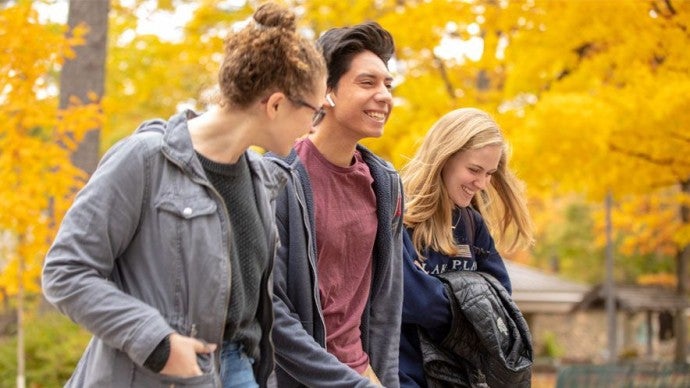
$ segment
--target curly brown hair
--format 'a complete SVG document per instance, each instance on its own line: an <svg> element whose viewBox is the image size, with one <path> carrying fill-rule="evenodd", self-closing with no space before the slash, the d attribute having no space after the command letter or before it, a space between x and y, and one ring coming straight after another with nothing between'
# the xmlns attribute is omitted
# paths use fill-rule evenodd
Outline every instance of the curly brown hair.
<svg viewBox="0 0 690 388"><path fill-rule="evenodd" d="M293 12L282 6L272 3L265 3L256 10L251 21L239 32L230 34L225 41L225 55L219 73L219 84L223 101L243 109L258 99L278 91L285 93L291 99L301 99L305 95L312 94L317 84L326 74L326 68L322 53L308 40L297 33L295 16Z"/></svg>

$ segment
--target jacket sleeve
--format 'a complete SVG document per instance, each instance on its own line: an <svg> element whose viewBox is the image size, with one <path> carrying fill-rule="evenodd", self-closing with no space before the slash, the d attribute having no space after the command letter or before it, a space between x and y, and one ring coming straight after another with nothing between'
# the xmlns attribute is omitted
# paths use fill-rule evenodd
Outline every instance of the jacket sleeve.
<svg viewBox="0 0 690 388"><path fill-rule="evenodd" d="M404 242L403 259L404 271L404 296L402 322L408 324L415 324L426 329L431 334L438 330L442 332L441 337L446 334L452 319L450 300L446 293L444 284L439 278L428 274L414 263L418 256L413 245L410 235L411 231L406 230L403 234Z"/></svg>
<svg viewBox="0 0 690 388"><path fill-rule="evenodd" d="M63 313L101 339L110 346L123 351L137 364L142 365L159 342L173 330L156 309L125 293L109 280L117 259L127 248L137 229L148 184L146 177L147 163L142 150L145 146L134 136L120 142L107 153L89 181L78 194L63 220L56 237L46 256L42 274L42 284L45 297Z"/></svg>
<svg viewBox="0 0 690 388"><path fill-rule="evenodd" d="M496 249L494 241L481 215L477 212L473 210L473 215L475 219L476 228L475 247L481 249L484 254L477 258L477 271L488 273L498 280L507 291L512 295L512 286L504 263L502 258Z"/></svg>
<svg viewBox="0 0 690 388"><path fill-rule="evenodd" d="M301 241L300 245L304 245L304 257L290 257L291 250L297 247L290 245L290 227L296 228L295 235L301 234L298 228L305 228L305 216L300 212L295 190L294 182L290 180L276 201L276 217L281 243L275 260L274 275L274 324L272 336L275 347L275 356L278 366L293 378L306 386L317 387L373 387L373 384L346 365L342 363L317 342L302 324L303 321L311 325L313 319L321 319L316 313L311 317L299 317L288 292L289 264L292 259L305 264L304 270L308 270L308 241ZM311 298L312 290L303 290L306 298ZM303 287L316 287L305 283ZM302 286L292 284L292 288ZM306 278L310 275L300 274Z"/></svg>

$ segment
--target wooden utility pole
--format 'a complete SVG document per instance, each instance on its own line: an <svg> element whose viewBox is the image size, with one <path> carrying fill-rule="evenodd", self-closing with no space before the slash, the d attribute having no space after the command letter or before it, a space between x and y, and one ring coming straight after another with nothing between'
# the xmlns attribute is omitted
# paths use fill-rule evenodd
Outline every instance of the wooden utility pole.
<svg viewBox="0 0 690 388"><path fill-rule="evenodd" d="M608 327L608 362L615 362L617 359L617 324L616 317L617 311L615 297L615 285L613 273L614 271L614 254L612 232L612 220L611 216L613 201L611 191L606 196L605 202L606 234L606 267L605 291L605 302Z"/></svg>
<svg viewBox="0 0 690 388"><path fill-rule="evenodd" d="M687 363L687 318L685 314L685 307L675 310L675 325L676 345L674 361L678 363ZM686 245L680 249L680 251L677 256L677 293L687 304L688 292L688 263L690 260L690 245ZM690 206L682 203L680 211L681 221L683 225L690 224ZM683 193L690 194L690 180L681 182L681 189Z"/></svg>

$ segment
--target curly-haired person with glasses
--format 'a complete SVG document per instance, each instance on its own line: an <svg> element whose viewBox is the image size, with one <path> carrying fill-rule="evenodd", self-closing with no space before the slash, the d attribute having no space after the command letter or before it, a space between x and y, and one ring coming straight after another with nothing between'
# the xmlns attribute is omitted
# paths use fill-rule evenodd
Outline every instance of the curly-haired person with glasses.
<svg viewBox="0 0 690 388"><path fill-rule="evenodd" d="M270 332L273 322L271 274L278 241L274 212L275 196L284 185L287 177L273 175L264 158L249 149L252 144L280 155L287 155L296 139L308 133L324 114L316 107L324 105L327 72L322 54L312 43L297 33L294 13L286 8L268 2L257 9L247 26L229 35L225 42L225 55L218 76L219 102L201 114L188 110L165 120L148 121L108 151L66 215L45 262L43 273L44 294L51 303L94 336L67 385L71 387L154 387L183 386L206 387L264 387L275 366Z"/></svg>

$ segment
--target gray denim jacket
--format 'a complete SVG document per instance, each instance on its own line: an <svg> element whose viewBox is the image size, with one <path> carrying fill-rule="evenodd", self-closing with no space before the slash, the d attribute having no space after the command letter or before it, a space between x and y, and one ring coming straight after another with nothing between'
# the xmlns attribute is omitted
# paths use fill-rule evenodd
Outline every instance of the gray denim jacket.
<svg viewBox="0 0 690 388"><path fill-rule="evenodd" d="M157 120L145 123L132 135L121 141L110 149L65 216L56 238L46 257L43 272L43 290L46 298L62 312L94 335L67 386L84 387L220 387L218 361L230 295L230 271L229 256L230 236L228 211L220 195L213 189L192 147L186 119L195 113L188 111L174 116L167 122ZM199 355L199 363L205 375L192 378L172 378L155 373L141 366L163 337L175 331L185 335L195 335L205 341L219 345L213 357ZM269 241L269 252L275 252L279 243L274 216L274 198L285 182L285 177L272 174L266 169L260 156L249 151L247 155L257 197L259 210ZM264 386L273 368L273 349L269 334L272 323L272 261L262 280L259 314L263 330L260 346L261 358L253 366L259 384Z"/></svg>

